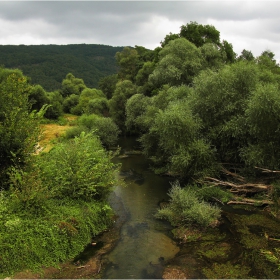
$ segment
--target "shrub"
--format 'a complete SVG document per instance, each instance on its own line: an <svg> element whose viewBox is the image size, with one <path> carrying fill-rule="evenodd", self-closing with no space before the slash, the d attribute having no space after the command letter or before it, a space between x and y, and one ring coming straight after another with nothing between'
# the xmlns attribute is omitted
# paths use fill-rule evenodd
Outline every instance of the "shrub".
<svg viewBox="0 0 280 280"><path fill-rule="evenodd" d="M39 270L43 266L52 266L75 257L86 248L92 237L107 229L112 220L112 209L108 206L106 199L113 185L117 184L116 173L119 167L111 162L113 154L105 151L98 137L91 134L82 133L80 137L58 144L48 153L41 154L32 157L33 161L23 168L10 168L9 176L10 180L10 191L0 191L0 278L5 278L15 272L25 269Z"/></svg>
<svg viewBox="0 0 280 280"><path fill-rule="evenodd" d="M86 127L82 126L74 126L74 127L67 129L65 133L64 138L69 139L67 140L71 139L75 139L74 138L79 136L83 132L88 132L88 129Z"/></svg>
<svg viewBox="0 0 280 280"><path fill-rule="evenodd" d="M73 94L71 94L71 95L65 98L63 102L63 108L64 112L69 113L70 113L71 109L75 107L79 102L79 95Z"/></svg>
<svg viewBox="0 0 280 280"><path fill-rule="evenodd" d="M206 227L211 225L215 223L220 216L220 210L217 206L213 206L198 198L196 191L189 187L185 188L181 188L178 182L175 182L169 192L170 202L167 207L159 210L156 215L157 218L164 219L168 220L173 226L185 225L196 224L200 226Z"/></svg>
<svg viewBox="0 0 280 280"><path fill-rule="evenodd" d="M35 216L41 215L47 212L46 200L50 198L51 194L43 185L40 177L39 170L38 166L32 162L23 168L19 168L11 167L9 173L9 180L10 184L9 197L10 198L9 205L13 212L21 213L26 212Z"/></svg>
<svg viewBox="0 0 280 280"><path fill-rule="evenodd" d="M107 118L98 116L93 114L89 115L85 115L81 116L78 120L78 124L83 127L87 128L87 131L94 131L94 132L100 139L102 143L106 146L111 146L116 144L120 131L117 126L111 118Z"/></svg>
<svg viewBox="0 0 280 280"><path fill-rule="evenodd" d="M67 142L58 144L48 153L39 157L42 174L43 183L48 186L48 189L54 193L55 197L63 198L64 197L69 197L73 199L82 199L88 201L93 199L102 200L106 198L109 193L112 186L116 183L116 179L115 175L116 167L111 161L113 154L105 151L102 146L100 141L95 135L82 133L81 136Z"/></svg>

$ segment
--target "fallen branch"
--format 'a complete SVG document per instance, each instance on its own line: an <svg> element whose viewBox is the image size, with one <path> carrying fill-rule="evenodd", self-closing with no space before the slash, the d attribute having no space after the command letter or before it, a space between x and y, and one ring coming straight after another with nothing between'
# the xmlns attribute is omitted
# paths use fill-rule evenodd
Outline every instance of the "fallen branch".
<svg viewBox="0 0 280 280"><path fill-rule="evenodd" d="M266 168L254 167L257 169L262 170L263 173L276 173L280 174L280 171L274 170L264 169Z"/></svg>
<svg viewBox="0 0 280 280"><path fill-rule="evenodd" d="M237 184L227 181L218 180L218 179L210 177L205 177L206 180L208 180L208 182L214 185L220 186L231 187L230 192L235 193L253 193L257 192L268 191L270 188L271 187L263 184L246 183L244 184Z"/></svg>
<svg viewBox="0 0 280 280"><path fill-rule="evenodd" d="M233 177L242 182L245 182L245 178L235 173L231 172L228 170L224 168L222 168L222 172L227 175L229 175Z"/></svg>
<svg viewBox="0 0 280 280"><path fill-rule="evenodd" d="M265 231L265 237L267 240L271 240L280 242L280 239L276 238L273 238L269 237L267 233Z"/></svg>
<svg viewBox="0 0 280 280"><path fill-rule="evenodd" d="M236 197L235 200L232 200L227 203L228 204L235 204L252 205L257 206L270 205L274 203L270 200L259 200L244 198Z"/></svg>

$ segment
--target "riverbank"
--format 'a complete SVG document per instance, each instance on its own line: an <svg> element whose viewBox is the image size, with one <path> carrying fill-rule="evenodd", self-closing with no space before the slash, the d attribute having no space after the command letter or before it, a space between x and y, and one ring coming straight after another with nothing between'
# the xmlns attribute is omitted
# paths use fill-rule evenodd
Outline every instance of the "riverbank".
<svg viewBox="0 0 280 280"><path fill-rule="evenodd" d="M104 269L104 265L103 256L112 250L118 241L120 237L120 232L121 224L114 224L113 226L96 237L92 241L85 249L81 254L74 259L68 262L61 264L56 267L43 268L40 272L35 273L28 270L23 271L18 273L14 275L13 279L80 279L85 278L100 279Z"/></svg>

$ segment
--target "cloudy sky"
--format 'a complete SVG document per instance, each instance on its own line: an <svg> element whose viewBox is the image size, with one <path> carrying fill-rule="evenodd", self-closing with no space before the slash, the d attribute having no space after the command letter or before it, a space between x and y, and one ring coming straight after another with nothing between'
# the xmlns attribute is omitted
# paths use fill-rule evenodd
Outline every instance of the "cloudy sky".
<svg viewBox="0 0 280 280"><path fill-rule="evenodd" d="M51 44L77 44L81 43L92 44L102 44L116 46L143 46L150 49L156 48L168 33L180 33L180 26L187 24L192 20L204 25L208 24L213 25L220 33L221 40L226 40L233 45L234 50L238 55L244 49L250 50L255 56L259 56L261 52L268 49L275 53L276 60L280 64L280 1L228 1L221 1L0 1L0 44L4 45L11 44L15 45L22 44L28 45Z"/></svg>

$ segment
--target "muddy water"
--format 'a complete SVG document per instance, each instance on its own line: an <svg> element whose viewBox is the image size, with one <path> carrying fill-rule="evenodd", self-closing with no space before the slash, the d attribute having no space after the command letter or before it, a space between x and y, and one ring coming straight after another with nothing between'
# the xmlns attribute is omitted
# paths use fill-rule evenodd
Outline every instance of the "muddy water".
<svg viewBox="0 0 280 280"><path fill-rule="evenodd" d="M124 222L121 228L121 238L113 251L106 256L107 265L103 277L107 279L150 279L161 278L163 267L163 262L174 257L179 251L179 249L169 236L170 232L170 225L163 221L156 220L153 216L157 209L159 201L168 199L167 193L170 186L169 179L155 175L149 168L149 162L141 155L130 155L127 157L122 157L126 151L135 149L135 141L131 139L125 139L121 144L123 148L121 157L117 158L116 162L122 162L122 169L119 175L128 183L126 187L120 186L116 186L109 201L119 217L115 223Z"/></svg>

